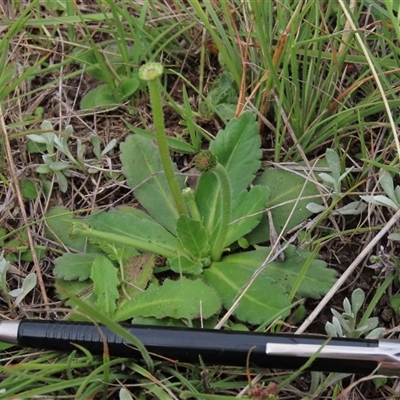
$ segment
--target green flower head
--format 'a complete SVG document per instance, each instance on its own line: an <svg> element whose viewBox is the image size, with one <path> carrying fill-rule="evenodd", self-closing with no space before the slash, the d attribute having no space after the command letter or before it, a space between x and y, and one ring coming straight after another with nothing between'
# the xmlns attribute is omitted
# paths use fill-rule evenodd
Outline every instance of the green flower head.
<svg viewBox="0 0 400 400"><path fill-rule="evenodd" d="M202 151L198 153L194 159L195 166L198 171L203 172L210 172L217 166L218 162L218 160L216 156L209 150L202 150Z"/></svg>
<svg viewBox="0 0 400 400"><path fill-rule="evenodd" d="M145 81L151 81L156 79L160 77L163 73L163 68L162 64L155 62L149 62L142 66L139 70L139 78Z"/></svg>

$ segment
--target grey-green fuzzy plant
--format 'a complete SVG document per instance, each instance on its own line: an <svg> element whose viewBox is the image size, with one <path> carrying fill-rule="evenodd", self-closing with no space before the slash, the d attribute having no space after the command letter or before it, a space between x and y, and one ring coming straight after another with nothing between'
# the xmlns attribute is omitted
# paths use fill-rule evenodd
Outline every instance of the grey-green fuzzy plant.
<svg viewBox="0 0 400 400"><path fill-rule="evenodd" d="M101 151L99 137L93 134L89 137L93 147L94 159L86 159L86 147L79 138L76 141L76 156L73 156L69 148L68 142L74 131L71 125L67 126L60 135L56 134L50 121L44 120L40 127L43 133L39 134L28 134L27 137L38 146L35 150L31 145L32 151L42 152L42 159L44 163L36 168L36 172L40 174L54 174L62 192L66 192L68 187L68 182L67 177L69 177L71 170L76 170L89 173L93 173L97 172L96 167L100 166L102 158L116 146L116 140L112 139L105 148ZM65 159L60 160L56 152L61 152Z"/></svg>
<svg viewBox="0 0 400 400"><path fill-rule="evenodd" d="M171 161L164 129L159 83L162 67L158 64L150 63L140 73L148 82L153 110L157 144L141 135L130 135L121 146L122 170L137 199L146 212L126 206L106 212L94 212L83 219L75 217L62 208L53 209L47 216L48 236L78 251L78 254L65 254L56 260L55 274L59 285L75 293L84 291L87 299L117 321L135 318L136 322L149 322L152 317L172 324L171 319L184 319L191 325L218 315L222 306L228 310L241 289L257 274L256 279L246 290L234 312L235 317L244 322L260 325L288 315L292 306L290 292L295 284L298 289L295 296L318 298L328 290L334 282L334 272L304 249L286 246L284 261L271 260L271 248L259 246L252 250L242 249L239 244L256 245L270 241L270 228L263 210L270 208L276 231L280 233L289 230L311 214L305 207L308 200L297 199L301 190L306 195L318 195L315 185L305 182L305 177L280 170L266 170L256 179L255 175L261 166L261 143L255 116L250 112L245 112L228 123L206 150L196 156L194 163L199 172L198 181L194 187L187 187L183 176ZM169 271L170 277L160 285L155 275L159 271ZM166 258L166 265L160 268L154 266L157 256ZM257 271L267 259L269 265L261 271Z"/></svg>
<svg viewBox="0 0 400 400"><path fill-rule="evenodd" d="M343 302L344 313L340 313L334 309L330 309L333 315L332 322L327 322L325 326L326 333L332 337L339 337L358 338L363 335L367 338L374 339L378 338L385 330L384 328L377 328L378 322L378 318L374 317L369 317L365 313L360 320L359 316L360 311L365 301L365 294L362 289L358 288L352 292L351 299L345 298ZM347 378L350 374L331 373L327 375L321 372L311 372L311 380L309 392L312 394L301 399L304 400L310 400L318 398L330 387L334 386L334 393L340 392L342 386L341 383L343 379ZM375 385L379 384L376 380Z"/></svg>
<svg viewBox="0 0 400 400"><path fill-rule="evenodd" d="M366 335L366 338L376 338L385 331L385 328L377 328L379 321L378 317L370 317L360 326L357 321L358 314L365 301L365 294L363 290L358 288L353 291L351 297L351 301L346 297L343 302L344 312L341 314L334 309L330 309L333 315L332 322L326 322L325 329L328 335L332 337L339 337L358 338L362 335Z"/></svg>
<svg viewBox="0 0 400 400"><path fill-rule="evenodd" d="M400 186L394 187L393 179L391 175L388 171L383 170L380 172L379 183L385 194L386 195L364 195L360 196L363 200L370 204L374 205L383 206L391 209L397 212L400 208Z"/></svg>
<svg viewBox="0 0 400 400"><path fill-rule="evenodd" d="M397 212L400 208L400 186L394 186L393 180L392 176L390 172L385 170L381 170L379 179L379 183L385 194L385 195L377 194L379 195L364 195L360 196L362 200L369 204L373 205L386 207ZM400 233L396 231L390 233L388 237L389 239L399 241L400 239Z"/></svg>
<svg viewBox="0 0 400 400"><path fill-rule="evenodd" d="M31 273L26 276L23 280L21 287L10 291L7 282L6 275L10 267L10 263L4 258L4 254L0 252L0 291L3 295L8 304L10 309L15 309L18 305L26 296L30 292L34 289L37 283L37 278L35 273ZM14 301L10 300L15 297Z"/></svg>
<svg viewBox="0 0 400 400"><path fill-rule="evenodd" d="M341 171L340 159L336 151L332 149L327 149L325 155L326 161L332 173L319 173L318 175L323 182L327 186L327 190L330 194L334 203L333 206L342 199L342 182L351 171L354 168L348 168L343 174ZM366 207L365 203L358 201L353 201L343 206L335 208L331 210L327 207L313 202L307 203L307 209L314 213L319 213L328 211L333 215L358 215L365 211Z"/></svg>

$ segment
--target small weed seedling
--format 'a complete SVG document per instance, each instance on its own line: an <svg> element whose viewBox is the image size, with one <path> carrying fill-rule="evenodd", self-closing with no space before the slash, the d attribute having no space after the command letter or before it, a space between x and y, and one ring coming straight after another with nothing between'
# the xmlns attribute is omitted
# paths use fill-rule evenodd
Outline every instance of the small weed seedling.
<svg viewBox="0 0 400 400"><path fill-rule="evenodd" d="M26 296L30 292L34 289L37 283L37 278L35 273L31 273L24 278L22 285L22 287L9 291L6 275L10 268L10 264L4 257L3 253L0 253L0 291L4 296L8 304L10 309L15 309L18 305ZM14 301L10 300L15 297Z"/></svg>
<svg viewBox="0 0 400 400"><path fill-rule="evenodd" d="M326 333L332 337L337 337L358 338L364 334L367 338L376 339L386 330L383 328L377 328L378 322L378 318L374 317L365 318L365 314L357 324L357 318L365 300L365 292L361 289L357 288L352 292L351 301L347 298L344 299L343 304L344 312L340 313L332 308L331 311L333 313L332 322L327 322L325 326ZM301 400L310 400L318 398L330 387L334 386L334 393L340 393L342 387L341 382L350 374L331 373L327 375L320 372L311 372L311 380L309 392L313 395L305 397ZM378 387L380 381L374 380L375 385Z"/></svg>
<svg viewBox="0 0 400 400"><path fill-rule="evenodd" d="M400 186L394 187L392 175L387 171L381 171L380 176L379 183L386 195L364 195L360 196L365 202L375 205L384 206L396 211L400 209Z"/></svg>
<svg viewBox="0 0 400 400"><path fill-rule="evenodd" d="M350 302L348 298L345 298L343 302L344 313L341 314L334 309L330 309L333 314L332 322L326 322L325 329L328 335L334 337L339 337L358 338L362 335L367 335L366 338L376 339L381 334L385 331L385 328L377 328L379 321L377 317L370 317L361 326L357 324L357 316L365 300L365 294L363 290L359 288L353 291Z"/></svg>
<svg viewBox="0 0 400 400"><path fill-rule="evenodd" d="M103 83L92 89L84 95L79 106L82 110L86 110L98 108L109 108L122 103L132 98L132 97L139 88L140 81L136 73L130 68L123 63L124 57L119 54L119 50L117 45L110 45L101 52L94 45L91 50L76 55L80 60L82 65L88 73ZM138 51L133 47L128 47L125 51L125 57L130 63L136 58L134 53Z"/></svg>
<svg viewBox="0 0 400 400"><path fill-rule="evenodd" d="M342 189L341 184L347 175L351 172L352 168L347 169L342 175L341 173L340 160L338 154L332 149L326 149L326 160L332 174L324 173L318 174L321 179L328 187L328 191L332 193L332 198L335 203L341 200L342 196ZM329 212L333 215L359 215L366 209L366 205L359 201L354 201L342 207L337 207ZM319 213L324 212L328 209L324 206L312 202L307 205L307 209L314 213Z"/></svg>
<svg viewBox="0 0 400 400"><path fill-rule="evenodd" d="M389 171L380 171L380 177L379 182L381 187L386 195L364 195L360 196L364 201L370 204L380 206L384 206L397 212L400 208L400 186L394 187L393 179ZM388 237L390 240L399 241L400 239L400 232L391 232Z"/></svg>
<svg viewBox="0 0 400 400"><path fill-rule="evenodd" d="M76 170L88 173L93 173L97 171L95 167L101 165L101 160L109 151L113 149L116 143L115 139L111 140L109 144L101 151L99 137L94 134L90 136L90 140L93 147L93 152L96 158L94 159L85 159L86 151L86 146L82 143L80 139L77 139L76 157L73 156L69 148L68 141L70 137L74 132L72 126L67 126L60 136L55 133L51 122L45 120L41 125L42 134L29 134L28 138L37 145L36 149L31 145L30 147L32 151L36 151L42 152L42 157L44 164L36 168L36 172L43 174L54 174L59 185L61 191L65 193L68 187L68 178L71 170ZM58 160L57 150L67 158L63 160Z"/></svg>
<svg viewBox="0 0 400 400"><path fill-rule="evenodd" d="M269 256L272 249L259 246L250 251L241 251L238 243L259 244L269 240L268 220L262 217L265 209L270 207L276 230L290 229L309 216L303 200L296 202L300 210L292 212L292 206L305 182L303 177L283 171L266 170L257 180L254 175L261 167L261 144L255 115L246 111L236 119L231 120L211 144L208 150L201 151L196 157L194 163L200 174L196 189L185 187L185 177L179 174L169 155L168 141L165 134L159 78L163 70L161 64L151 63L140 68L139 76L148 82L158 149L152 141L140 135L130 135L121 146L121 160L128 185L133 188L135 197L147 212L126 206L107 212L95 212L84 218L75 218L63 208L54 208L48 215L48 236L76 250L78 254L65 254L56 260L55 273L59 285L74 293L84 293L85 298L109 316L119 321L132 319L149 322L149 318L163 318L184 319L191 327L196 319L205 320L218 314L222 306L229 309L237 295ZM263 324L288 315L292 304L289 293L305 263L309 262L309 267L298 287L296 295L318 298L328 290L334 282L335 272L326 268L326 264L303 249L287 246L284 261L271 261L247 289L234 313L238 320L253 324ZM166 278L160 286L153 273L167 270L173 279ZM166 259L166 267L155 269L155 259L160 256ZM307 194L317 195L316 187L306 184ZM272 205L288 202L285 208Z"/></svg>

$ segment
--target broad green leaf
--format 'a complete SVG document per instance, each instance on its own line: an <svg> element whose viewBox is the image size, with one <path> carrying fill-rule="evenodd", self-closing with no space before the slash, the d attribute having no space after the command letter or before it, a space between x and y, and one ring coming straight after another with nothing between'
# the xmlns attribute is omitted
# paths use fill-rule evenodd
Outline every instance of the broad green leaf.
<svg viewBox="0 0 400 400"><path fill-rule="evenodd" d="M309 217L312 213L306 208L307 204L314 202L318 204L322 203L317 187L314 183L307 181L307 177L291 171L280 169L267 169L260 177L255 180L255 184L269 187L268 200L265 207L271 211L274 225L277 234L281 233L285 226L285 233ZM264 214L259 224L247 237L249 243L262 243L268 241L270 236L270 229L268 219ZM301 192L301 199L296 203Z"/></svg>
<svg viewBox="0 0 400 400"><path fill-rule="evenodd" d="M73 280L86 281L90 276L93 261L100 255L97 253L87 253L77 254L69 253L65 253L60 257L55 260L55 267L53 271L54 276L59 279L67 280L68 281Z"/></svg>
<svg viewBox="0 0 400 400"><path fill-rule="evenodd" d="M197 183L196 196L196 202L205 227L209 237L210 244L214 243L217 228L219 228L221 216L221 205L218 180L212 173L202 173Z"/></svg>
<svg viewBox="0 0 400 400"><path fill-rule="evenodd" d="M289 292L296 281L300 271L310 255L309 251L293 246L288 246L284 253L285 257L285 261L274 261L268 264L268 265L261 274L271 278ZM310 266L301 283L298 290L297 295L303 297L318 298L326 293L336 281L335 277L336 273L335 270L326 268L326 263L318 258L311 261ZM223 260L224 264L229 264L239 269L244 268L252 273L257 270L268 256L271 249L266 247L257 250L225 256Z"/></svg>
<svg viewBox="0 0 400 400"><path fill-rule="evenodd" d="M307 251L289 245L285 253L285 260L272 262L260 273L241 300L239 305L233 314L240 320L254 324L259 324L273 317L290 304L289 293L309 255ZM224 307L228 309L232 306L234 300L240 294L241 290L250 279L254 273L262 264L270 252L269 247L258 250L230 255L223 258L222 262L215 262L208 268L204 270L203 274L205 281L215 288L222 298ZM335 271L325 268L325 263L319 260L313 260L298 290L297 295L317 298L326 293L335 282ZM288 315L283 312L283 316Z"/></svg>
<svg viewBox="0 0 400 400"><path fill-rule="evenodd" d="M400 314L400 295L395 295L390 298L390 304L393 309L394 310L396 314Z"/></svg>
<svg viewBox="0 0 400 400"><path fill-rule="evenodd" d="M104 85L100 85L86 93L83 97L80 104L80 110L88 110L93 109L98 107L105 109L110 108L116 104L116 101L113 95L111 90L107 84L102 84Z"/></svg>
<svg viewBox="0 0 400 400"><path fill-rule="evenodd" d="M134 195L140 203L153 218L171 232L175 232L176 226L176 222L179 216L177 211L165 177L157 148L152 141L137 135L130 135L120 147L121 151L122 172L126 176L128 185L134 189ZM176 176L181 189L185 186L183 176Z"/></svg>
<svg viewBox="0 0 400 400"><path fill-rule="evenodd" d="M180 247L180 241L159 224L147 218L139 218L132 214L121 213L116 210L107 212L101 212L86 219L87 223L94 229L104 233L117 235L121 237L121 241L111 240L114 242L126 245L127 240L132 240L132 247L137 247L151 252L169 257L174 256ZM143 247L133 244L137 242L143 243L146 247Z"/></svg>
<svg viewBox="0 0 400 400"><path fill-rule="evenodd" d="M143 211L135 207L125 205L121 205L116 208L120 213L125 214L129 214L133 215L138 218L143 219L147 219L155 223L156 222L150 215Z"/></svg>
<svg viewBox="0 0 400 400"><path fill-rule="evenodd" d="M261 144L261 140L258 131L258 124L255 119L255 115L250 112L245 112L236 119L230 121L222 131L218 132L216 138L210 145L210 150L218 157L218 161L226 168L231 184L232 198L234 199L244 190L248 187L253 180L261 164L260 159L262 155Z"/></svg>
<svg viewBox="0 0 400 400"><path fill-rule="evenodd" d="M236 119L231 120L226 126L224 130L218 132L216 139L210 144L210 150L217 156L219 161L225 168L228 174L231 185L232 199L236 199L241 193L248 188L261 164L260 159L262 154L261 147L261 142L258 132L258 125L253 114L249 112L245 112ZM220 191L219 185L216 177L211 173L203 173L199 179L196 192L196 202L203 220L204 225L212 240L215 229L219 224L221 212Z"/></svg>
<svg viewBox="0 0 400 400"><path fill-rule="evenodd" d="M213 110L216 110L218 115L224 120L229 121L234 117L238 98L238 92L236 84L234 81L234 77L228 72L223 72L212 86L213 86L207 96L207 100L211 103L211 108L207 101L204 103L206 109L204 110L205 114L210 116L213 114Z"/></svg>
<svg viewBox="0 0 400 400"><path fill-rule="evenodd" d="M32 180L28 179L20 179L19 182L22 194L25 199L35 199L38 197L38 193L36 185L34 184Z"/></svg>
<svg viewBox="0 0 400 400"><path fill-rule="evenodd" d="M126 78L122 80L119 86L119 88L124 98L125 99L126 99L133 95L139 87L139 80L136 76L132 78Z"/></svg>
<svg viewBox="0 0 400 400"><path fill-rule="evenodd" d="M249 192L247 190L242 192L233 204L232 209L232 216L231 218L232 222L229 227L228 235L225 244L227 246L239 239L253 230L260 222L262 215L261 211L264 209L267 201L267 197L269 190L266 186L253 186Z"/></svg>
<svg viewBox="0 0 400 400"><path fill-rule="evenodd" d="M273 318L279 317L283 318L287 316L288 312L283 310L291 304L286 290L273 279L265 275L258 277L246 292L233 314L237 318L241 321L259 325ZM230 308L246 283L249 281L254 270L246 265L239 267L235 264L228 262L222 261L214 263L208 268L204 270L203 274L205 281L217 291L221 297L223 305L226 309Z"/></svg>
<svg viewBox="0 0 400 400"><path fill-rule="evenodd" d="M32 262L33 258L32 253L30 249L28 249L24 251L19 251L18 258L23 261L27 261ZM19 244L15 245L15 247L23 246L23 245L28 243L29 241L28 235L27 231L23 231L19 233L18 238ZM35 247L36 253L37 258L40 260L46 257L46 251L42 248ZM9 249L12 250L13 245L9 242L4 246Z"/></svg>
<svg viewBox="0 0 400 400"><path fill-rule="evenodd" d="M116 309L116 301L119 297L118 287L120 284L117 274L117 268L105 257L99 256L94 261L92 265L91 278L94 284L93 290L97 297L96 303L98 308L109 317L113 317Z"/></svg>
<svg viewBox="0 0 400 400"><path fill-rule="evenodd" d="M145 291L137 294L134 299L121 305L116 312L115 319L119 321L125 320L139 316L161 318L170 317L178 319L185 319L189 320L196 319L201 317L206 319L219 312L221 307L220 299L215 290L199 279L195 280L190 280L186 278L180 278L179 280L173 281L169 279L165 280L162 286L156 286L152 285Z"/></svg>
<svg viewBox="0 0 400 400"><path fill-rule="evenodd" d="M194 259L202 258L209 255L210 248L208 240L207 234L204 227L201 222L192 219L185 215L182 215L178 220L176 230L178 239L181 241L183 249L187 250Z"/></svg>
<svg viewBox="0 0 400 400"><path fill-rule="evenodd" d="M232 120L234 117L236 112L236 108L237 108L236 104L227 103L223 103L218 105L217 104L216 108L218 116L222 119L228 120Z"/></svg>
<svg viewBox="0 0 400 400"><path fill-rule="evenodd" d="M86 50L76 49L73 53L76 59L80 62L82 66L85 66L85 72L90 74L95 78L104 82L109 82L109 75L114 74L117 76L122 77L123 73L126 73L126 66L123 64L124 60L116 43L106 46L100 57L104 57L104 61L107 65L107 68L103 68L99 63L96 53L99 50L93 50L93 48ZM128 59L132 61L137 59L137 48L134 46L126 46L126 48ZM86 44L90 48L87 42Z"/></svg>
<svg viewBox="0 0 400 400"><path fill-rule="evenodd" d="M187 328L187 324L182 321L173 318L169 318L159 319L152 317L138 317L131 320L132 324L145 325L162 326L169 327L167 326L174 327L180 327ZM218 316L214 316L206 320L193 320L192 322L193 328L198 328L213 329L218 322Z"/></svg>
<svg viewBox="0 0 400 400"><path fill-rule="evenodd" d="M46 237L66 247L80 251L97 252L96 246L89 244L86 238L81 237L79 238L71 238L68 233L71 224L74 220L74 214L64 207L56 206L49 211L46 215L46 222L45 231Z"/></svg>
<svg viewBox="0 0 400 400"><path fill-rule="evenodd" d="M237 102L238 96L238 91L235 83L234 78L229 72L222 72L218 79L214 84L207 96L207 98L212 104L216 106L224 103L233 104Z"/></svg>
<svg viewBox="0 0 400 400"><path fill-rule="evenodd" d="M176 327L187 328L187 324L180 320L177 320L173 318L169 318L159 319L152 317L135 317L131 322L136 325L150 325L155 326Z"/></svg>

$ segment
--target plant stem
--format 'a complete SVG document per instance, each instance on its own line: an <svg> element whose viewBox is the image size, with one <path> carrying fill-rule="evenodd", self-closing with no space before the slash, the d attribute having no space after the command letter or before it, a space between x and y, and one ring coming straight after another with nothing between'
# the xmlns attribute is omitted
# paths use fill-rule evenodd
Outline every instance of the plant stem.
<svg viewBox="0 0 400 400"><path fill-rule="evenodd" d="M195 199L195 193L193 189L189 188L185 188L182 193L185 202L188 208L192 218L197 221L201 222L201 216L198 209Z"/></svg>
<svg viewBox="0 0 400 400"><path fill-rule="evenodd" d="M186 207L173 169L173 165L170 157L167 140L165 132L164 117L162 107L162 101L160 91L160 85L159 76L163 73L162 65L158 63L148 63L140 68L139 75L141 79L146 80L148 84L153 115L156 136L160 157L166 178L174 201L178 212L180 215L187 214Z"/></svg>
<svg viewBox="0 0 400 400"><path fill-rule="evenodd" d="M217 236L214 244L212 247L211 257L212 261L220 261L222 253L224 248L224 244L227 236L231 213L231 188L229 178L225 168L219 163L212 171L216 176L219 182L220 186L221 197L222 203L222 210L221 221L219 227Z"/></svg>

